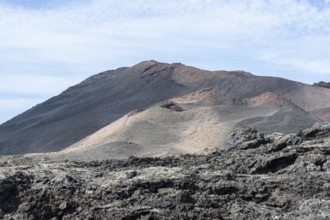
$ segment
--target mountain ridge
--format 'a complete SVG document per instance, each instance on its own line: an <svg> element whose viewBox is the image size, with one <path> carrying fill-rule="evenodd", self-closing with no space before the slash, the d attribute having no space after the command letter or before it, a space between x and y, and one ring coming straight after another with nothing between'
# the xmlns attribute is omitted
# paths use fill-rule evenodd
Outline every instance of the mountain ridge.
<svg viewBox="0 0 330 220"><path fill-rule="evenodd" d="M15 154L60 151L74 144L123 117L130 112L142 109L147 109L162 102L198 92L208 88L213 90L216 97L224 97L216 104L222 106L231 105L235 108L242 108L238 103L247 98L253 98L265 92L269 92L279 95L292 102L306 112L306 123L302 122L297 128L286 131L295 132L299 129L303 129L318 121L318 116L327 121L330 104L325 100L330 100L330 93L328 89L308 85L280 78L258 76L242 71L207 71L177 63L171 64L162 63L151 60L142 62L130 67L126 67L105 71L90 77L78 84L69 88L58 95L40 104L0 125L0 154ZM278 112L282 118L288 117L292 119L296 115L286 116ZM267 110L262 110L267 118L271 111ZM207 97L202 97L202 103Z"/></svg>

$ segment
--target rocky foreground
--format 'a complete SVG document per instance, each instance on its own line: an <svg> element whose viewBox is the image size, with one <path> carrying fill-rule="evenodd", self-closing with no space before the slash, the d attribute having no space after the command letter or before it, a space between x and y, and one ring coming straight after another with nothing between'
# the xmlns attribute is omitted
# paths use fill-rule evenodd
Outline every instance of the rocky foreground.
<svg viewBox="0 0 330 220"><path fill-rule="evenodd" d="M193 219L330 219L330 124L313 126L315 127L291 135L275 134L265 136L253 129L246 127L241 128L232 133L224 150L211 150L202 155L184 155L160 158L141 158L131 157L126 160L114 160L83 162L65 161L56 163L45 157L0 157L0 219Z"/></svg>

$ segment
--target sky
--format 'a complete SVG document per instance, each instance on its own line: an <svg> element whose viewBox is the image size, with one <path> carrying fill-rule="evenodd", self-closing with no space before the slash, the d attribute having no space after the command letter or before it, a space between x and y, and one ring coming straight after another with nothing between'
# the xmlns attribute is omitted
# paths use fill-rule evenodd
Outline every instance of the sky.
<svg viewBox="0 0 330 220"><path fill-rule="evenodd" d="M131 66L142 61L151 59L168 63L180 62L184 64L210 70L244 70L257 75L282 77L310 84L319 81L330 81L330 0L148 0L0 0L0 124L14 116L78 83L87 77L100 72L125 66Z"/></svg>

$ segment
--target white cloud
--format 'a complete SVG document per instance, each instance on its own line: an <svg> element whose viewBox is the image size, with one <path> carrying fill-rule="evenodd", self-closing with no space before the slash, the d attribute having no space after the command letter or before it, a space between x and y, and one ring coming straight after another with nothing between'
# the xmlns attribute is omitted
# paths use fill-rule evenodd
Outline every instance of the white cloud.
<svg viewBox="0 0 330 220"><path fill-rule="evenodd" d="M128 58L140 57L150 51L157 53L171 49L170 53L175 54L177 50L189 51L189 47L214 48L220 50L229 49L234 53L242 53L258 59L257 54L263 51L272 50L281 51L287 42L291 43L293 48L300 46L295 43L296 39L310 35L329 38L330 26L330 9L320 10L305 1L266 1L260 0L246 1L203 1L199 0L191 1L180 1L176 0L164 1L132 1L128 0L116 1L95 0L85 4L75 5L54 10L27 10L2 7L0 18L2 31L0 47L20 48L22 53L34 59L69 63L73 66L86 63L95 66L108 61L129 56ZM324 48L324 45L305 45L306 50ZM292 54L289 60L294 59L297 54ZM283 42L281 45L275 42Z"/></svg>
<svg viewBox="0 0 330 220"><path fill-rule="evenodd" d="M181 62L199 67L217 69L244 69L248 71L254 70L256 73L271 74L281 71L300 73L310 80L318 73L326 80L330 81L330 5L328 0L320 1L290 0L277 1L257 0L246 1L236 0L120 0L91 0L89 1L75 1L70 4L52 8L31 10L23 7L11 7L0 4L0 93L26 93L50 95L56 93L86 76L111 68L130 65L146 59L156 59L167 62ZM262 72L271 68L272 72ZM268 66L261 70L260 66Z"/></svg>

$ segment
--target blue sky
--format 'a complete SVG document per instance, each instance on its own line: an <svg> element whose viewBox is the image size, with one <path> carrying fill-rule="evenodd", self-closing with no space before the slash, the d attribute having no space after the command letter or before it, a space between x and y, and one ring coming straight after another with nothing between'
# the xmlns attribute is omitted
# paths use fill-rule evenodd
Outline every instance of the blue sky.
<svg viewBox="0 0 330 220"><path fill-rule="evenodd" d="M153 59L167 63L179 62L201 68L213 70L245 70L257 75L273 75L307 83L319 81L330 81L330 0L280 0L276 1L260 0L141 0L0 0L0 124L19 113L79 82L90 75L106 70L135 64L144 60Z"/></svg>

